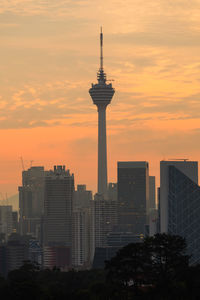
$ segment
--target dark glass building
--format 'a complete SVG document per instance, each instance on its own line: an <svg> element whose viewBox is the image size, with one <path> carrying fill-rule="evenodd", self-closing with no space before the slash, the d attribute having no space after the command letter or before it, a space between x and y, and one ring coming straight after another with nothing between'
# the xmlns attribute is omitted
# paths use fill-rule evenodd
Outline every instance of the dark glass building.
<svg viewBox="0 0 200 300"><path fill-rule="evenodd" d="M145 234L145 226L147 222L147 215L149 208L149 169L148 162L138 161L134 161L130 162L118 162L118 231L123 232L130 232L136 235Z"/></svg>
<svg viewBox="0 0 200 300"><path fill-rule="evenodd" d="M197 183L196 183L177 168L174 166L169 166L168 173L169 178L168 207L168 233L182 236L186 239L188 247L188 252L191 256L190 263L195 264L200 263L200 188Z"/></svg>

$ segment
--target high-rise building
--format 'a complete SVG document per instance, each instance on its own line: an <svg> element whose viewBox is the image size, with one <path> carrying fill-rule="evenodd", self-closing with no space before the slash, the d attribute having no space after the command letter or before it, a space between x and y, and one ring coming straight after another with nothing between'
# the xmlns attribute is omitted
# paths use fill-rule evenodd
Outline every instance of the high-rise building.
<svg viewBox="0 0 200 300"><path fill-rule="evenodd" d="M89 208L78 208L73 211L72 231L73 235L72 242L73 242L72 253L72 262L75 267L89 268L91 265L92 260L92 256L91 239L94 236L91 236L92 231L91 230L91 219L91 209Z"/></svg>
<svg viewBox="0 0 200 300"><path fill-rule="evenodd" d="M160 204L160 218L161 232L164 232L175 235L179 235L185 238L187 243L188 254L191 255L190 262L193 264L200 264L200 188L198 185L198 162L184 160L182 161L161 161L160 165L161 169Z"/></svg>
<svg viewBox="0 0 200 300"><path fill-rule="evenodd" d="M32 167L27 170L22 172L22 186L18 187L19 193L19 231L22 236L28 234L33 236L39 239L39 234L41 230L41 219L44 212L44 178L45 174L44 167Z"/></svg>
<svg viewBox="0 0 200 300"><path fill-rule="evenodd" d="M159 211L160 219L160 231L161 233L166 232L168 232L168 224L169 218L168 219L169 206L168 208L169 201L168 196L169 198L169 179L170 181L169 172L169 167L172 166L179 170L195 183L198 184L198 163L194 161L180 160L176 160L178 161L161 161L160 164L160 184L159 201L160 213Z"/></svg>
<svg viewBox="0 0 200 300"><path fill-rule="evenodd" d="M100 59L100 68L97 75L98 84L93 84L89 91L91 97L98 110L98 193L104 195L107 193L107 158L106 125L106 108L110 103L114 94L115 90L113 88L111 83L107 83L106 75L104 71L103 64L103 34L101 30L100 37L100 53L101 51Z"/></svg>
<svg viewBox="0 0 200 300"><path fill-rule="evenodd" d="M73 208L89 208L91 206L92 196L92 191L87 190L85 185L81 184L83 185L77 185L77 189L74 193L73 202Z"/></svg>
<svg viewBox="0 0 200 300"><path fill-rule="evenodd" d="M112 200L117 201L117 183L109 183L108 186L107 195L109 200Z"/></svg>
<svg viewBox="0 0 200 300"><path fill-rule="evenodd" d="M65 166L54 166L54 170L47 173L45 177L44 190L45 190L44 203L44 246L67 246L71 249L72 239L72 202L74 190L74 174L71 175L69 170L65 170Z"/></svg>
<svg viewBox="0 0 200 300"><path fill-rule="evenodd" d="M0 233L2 237L4 236L5 241L7 241L10 234L12 233L13 229L12 210L12 206L10 205L2 205L4 206L0 206Z"/></svg>
<svg viewBox="0 0 200 300"><path fill-rule="evenodd" d="M95 241L95 248L99 247L103 247L107 246L107 236L113 229L117 224L117 201L115 200L111 200L109 199L105 200L102 195L97 194L95 195L94 204L94 227L95 233L94 231Z"/></svg>
<svg viewBox="0 0 200 300"><path fill-rule="evenodd" d="M12 214L12 232L17 233L18 233L18 228L19 230L18 226L19 228L18 217L18 212L17 211L13 211Z"/></svg>
<svg viewBox="0 0 200 300"><path fill-rule="evenodd" d="M128 162L118 162L118 231L123 232L130 232L136 235L145 234L145 230L147 222L147 214L149 210L149 169L148 162L142 161L132 161Z"/></svg>
<svg viewBox="0 0 200 300"><path fill-rule="evenodd" d="M87 190L85 185L77 185L77 189L74 193L73 204L72 227L72 263L75 268L89 268L92 262L93 257L94 245L94 234L93 213L92 215L93 210L92 192Z"/></svg>
<svg viewBox="0 0 200 300"><path fill-rule="evenodd" d="M156 191L155 176L149 176L149 209L151 210L156 208L156 203L155 198L156 200L155 191Z"/></svg>

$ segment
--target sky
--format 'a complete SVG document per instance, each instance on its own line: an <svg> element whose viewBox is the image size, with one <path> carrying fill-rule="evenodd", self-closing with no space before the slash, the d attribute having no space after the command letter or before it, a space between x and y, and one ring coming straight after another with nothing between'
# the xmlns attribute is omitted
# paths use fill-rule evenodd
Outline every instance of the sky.
<svg viewBox="0 0 200 300"><path fill-rule="evenodd" d="M97 112L88 92L92 82L96 83L96 73L99 67L99 38L100 26L103 26L104 38L104 62L105 70L116 91L111 104L107 110L108 166L108 177L110 182L116 182L117 172L117 161L125 161L144 160L150 163L150 175L155 175L159 185L159 162L164 159L187 158L198 161L200 144L200 0L100 0L0 0L0 72L1 76L0 83L0 198L16 194L21 181L22 166L20 157L23 158L25 170L31 166L44 166L48 170L56 164L66 165L75 176L75 184L87 184L88 188L96 192L97 172Z"/></svg>

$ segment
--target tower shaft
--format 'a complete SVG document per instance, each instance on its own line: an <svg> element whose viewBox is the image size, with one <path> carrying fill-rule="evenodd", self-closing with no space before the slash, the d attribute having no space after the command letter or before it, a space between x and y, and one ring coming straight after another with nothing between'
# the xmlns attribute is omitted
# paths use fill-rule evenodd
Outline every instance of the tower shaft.
<svg viewBox="0 0 200 300"><path fill-rule="evenodd" d="M101 194L106 194L107 190L107 148L106 129L106 107L104 106L99 106L98 109L98 193Z"/></svg>

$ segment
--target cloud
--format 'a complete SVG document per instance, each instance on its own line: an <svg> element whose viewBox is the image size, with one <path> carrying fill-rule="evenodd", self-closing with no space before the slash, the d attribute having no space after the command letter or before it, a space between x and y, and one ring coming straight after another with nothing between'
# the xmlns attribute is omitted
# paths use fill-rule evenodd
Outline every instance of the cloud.
<svg viewBox="0 0 200 300"><path fill-rule="evenodd" d="M0 103L1 110L0 111L0 128L23 128L41 126L53 126L60 125L62 120L65 122L73 116L73 124L78 116L82 115L83 121L84 119L83 115L94 111L89 104L87 105L84 98L78 97L77 92L78 86L79 88L82 82L56 81L58 82L47 83L44 85L28 86L24 86L22 90L15 90L14 92L10 91L7 99L3 99Z"/></svg>

